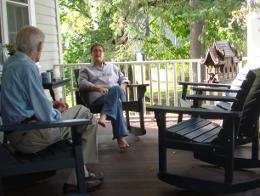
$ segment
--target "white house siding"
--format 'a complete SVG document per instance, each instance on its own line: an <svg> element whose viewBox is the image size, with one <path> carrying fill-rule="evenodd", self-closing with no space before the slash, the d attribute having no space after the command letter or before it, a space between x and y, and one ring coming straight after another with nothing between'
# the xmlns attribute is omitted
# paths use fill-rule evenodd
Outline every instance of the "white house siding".
<svg viewBox="0 0 260 196"><path fill-rule="evenodd" d="M52 69L53 65L56 64L61 63L60 47L59 36L59 26L58 22L59 20L59 13L57 12L57 8L58 4L55 2L59 0L35 0L35 8L36 22L36 26L42 30L45 34L46 37L45 40L44 46L40 63L40 71L44 71L48 69Z"/></svg>

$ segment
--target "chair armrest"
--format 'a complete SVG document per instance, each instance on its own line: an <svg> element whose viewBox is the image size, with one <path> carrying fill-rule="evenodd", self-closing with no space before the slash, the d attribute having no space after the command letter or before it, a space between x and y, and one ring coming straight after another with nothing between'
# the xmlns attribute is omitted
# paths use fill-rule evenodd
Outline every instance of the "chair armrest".
<svg viewBox="0 0 260 196"><path fill-rule="evenodd" d="M128 84L127 87L134 87L141 88L149 86L149 84Z"/></svg>
<svg viewBox="0 0 260 196"><path fill-rule="evenodd" d="M235 93L236 93L240 90L242 89L232 89L220 87L221 88L211 87L213 88L203 87L191 87L192 90L197 91L204 92L202 91L215 92L227 92L232 93L230 92Z"/></svg>
<svg viewBox="0 0 260 196"><path fill-rule="evenodd" d="M28 124L22 124L6 125L2 125L0 128L0 132L4 132L21 131L29 131L33 129L43 129L47 128L66 127L70 127L83 125L87 125L91 124L91 120L89 119L72 119L70 120L66 120L51 122L40 122Z"/></svg>
<svg viewBox="0 0 260 196"><path fill-rule="evenodd" d="M147 111L152 111L158 113L174 113L181 114L198 115L206 119L223 119L227 117L231 117L236 118L241 117L242 113L243 112L231 111L214 110L199 108L189 108L179 107L163 106L159 105L156 105L152 106L148 106L146 107Z"/></svg>
<svg viewBox="0 0 260 196"><path fill-rule="evenodd" d="M137 98L138 100L142 100L144 97L146 91L146 87L150 85L148 84L128 84L127 87L130 88L137 88Z"/></svg>
<svg viewBox="0 0 260 196"><path fill-rule="evenodd" d="M204 100L213 101L218 101L233 102L237 100L235 97L227 96L222 96L206 95L201 95L197 94L199 95L191 95L186 97L187 99L191 99L195 101L200 101Z"/></svg>
<svg viewBox="0 0 260 196"><path fill-rule="evenodd" d="M185 100L186 99L188 86L201 86L216 87L223 87L230 88L230 85L226 84L216 83L203 83L187 82L179 82L179 85L182 85L182 93L181 98Z"/></svg>
<svg viewBox="0 0 260 196"><path fill-rule="evenodd" d="M180 82L177 84L181 85L185 85L190 86L188 85L193 86L205 86L220 87L225 87L230 88L231 85L230 84L216 83L205 83L201 82L203 83L189 82Z"/></svg>

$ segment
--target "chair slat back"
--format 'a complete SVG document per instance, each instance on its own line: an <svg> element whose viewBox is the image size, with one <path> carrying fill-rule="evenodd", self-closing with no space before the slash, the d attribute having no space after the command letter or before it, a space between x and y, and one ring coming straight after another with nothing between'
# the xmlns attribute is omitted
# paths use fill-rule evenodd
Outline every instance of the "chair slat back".
<svg viewBox="0 0 260 196"><path fill-rule="evenodd" d="M236 97L237 101L236 101L232 104L231 109L233 111L241 111L244 105L246 98L249 93L250 89L252 86L255 80L256 76L255 72L254 72L250 70L250 72L249 70L246 76L246 77L245 81L244 79L240 87L240 89L236 95Z"/></svg>
<svg viewBox="0 0 260 196"><path fill-rule="evenodd" d="M245 69L240 72L232 83L230 87L230 89L241 90L237 93L226 93L227 96L234 97L241 99L245 98L244 96L248 94L249 93L244 90L241 89L243 88L248 89L248 86L251 85L252 80L256 79L255 78L255 74L248 70L249 69ZM230 110L233 109L236 111L240 111L242 104L238 103L227 102L219 101L216 105L221 108L226 110ZM244 82L246 81L244 80L250 80L248 81ZM242 101L244 101L243 99Z"/></svg>
<svg viewBox="0 0 260 196"><path fill-rule="evenodd" d="M249 70L245 80L243 82L237 94L236 92L236 98L237 100L233 103L231 107L231 111L242 111L243 113L242 117L241 118L237 120L236 126L236 131L235 135L237 136L240 131L240 124L245 122L241 119L247 119L252 117L248 117L248 113L252 113L252 115L255 115L253 109L254 111L256 107L252 106L252 104L256 104L254 102L249 104L248 102L248 107L245 107L245 102L251 88L255 80L256 76L256 75L253 71ZM223 120L223 128L219 133L219 134L218 138L224 142L230 141L228 140L231 138L227 138L231 135L230 132L232 131L233 127L232 121L228 118L227 118Z"/></svg>

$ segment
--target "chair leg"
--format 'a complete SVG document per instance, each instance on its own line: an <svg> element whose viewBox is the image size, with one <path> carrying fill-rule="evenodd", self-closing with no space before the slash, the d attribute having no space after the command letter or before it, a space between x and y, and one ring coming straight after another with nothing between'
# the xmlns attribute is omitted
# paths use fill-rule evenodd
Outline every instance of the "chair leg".
<svg viewBox="0 0 260 196"><path fill-rule="evenodd" d="M227 146L229 152L228 154L228 158L226 158L225 169L225 183L231 185L233 181L234 164L234 156L235 142L235 138L236 122L238 122L234 119L232 119L233 123L232 124L233 129L231 133L230 143Z"/></svg>
<svg viewBox="0 0 260 196"><path fill-rule="evenodd" d="M128 129L130 130L131 129L130 122L130 118L129 111L127 110L125 111L126 115L126 124Z"/></svg>
<svg viewBox="0 0 260 196"><path fill-rule="evenodd" d="M178 117L178 123L181 122L182 122L183 116L183 114L179 114Z"/></svg>
<svg viewBox="0 0 260 196"><path fill-rule="evenodd" d="M166 121L165 123L166 119L165 113L155 112L156 122L157 120L157 125L159 129L158 135L159 135L158 139L159 151L159 172L166 172L167 170L167 151L165 146L164 145L165 140L166 136L165 138L166 131L165 133Z"/></svg>
<svg viewBox="0 0 260 196"><path fill-rule="evenodd" d="M259 149L259 122L256 123L255 131L256 129L255 134L252 140L252 158L254 161L258 161L259 157L259 151L258 153Z"/></svg>
<svg viewBox="0 0 260 196"><path fill-rule="evenodd" d="M84 164L82 154L81 138L81 134L77 133L77 127L72 127L72 132L73 144L75 160L75 165L77 180L78 192L81 194L86 194L85 176L84 171Z"/></svg>
<svg viewBox="0 0 260 196"><path fill-rule="evenodd" d="M145 127L144 124L144 110L143 106L144 108L143 104L143 100L139 100L138 103L139 101L139 110L140 108L139 113L140 126L142 134L145 135L146 133Z"/></svg>
<svg viewBox="0 0 260 196"><path fill-rule="evenodd" d="M2 178L0 178L0 196L4 196L4 192L3 187Z"/></svg>

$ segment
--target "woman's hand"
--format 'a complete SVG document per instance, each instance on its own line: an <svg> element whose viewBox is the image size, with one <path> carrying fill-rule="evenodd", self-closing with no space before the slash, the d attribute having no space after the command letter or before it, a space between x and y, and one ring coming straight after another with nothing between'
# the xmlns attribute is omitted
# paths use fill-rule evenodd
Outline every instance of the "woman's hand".
<svg viewBox="0 0 260 196"><path fill-rule="evenodd" d="M104 87L98 86L93 86L91 90L94 91L96 91L102 94L103 95L107 94L109 90L109 89Z"/></svg>
<svg viewBox="0 0 260 196"><path fill-rule="evenodd" d="M108 93L109 90L107 89L109 88L99 87L98 92L99 92L104 95Z"/></svg>
<svg viewBox="0 0 260 196"><path fill-rule="evenodd" d="M122 83L120 86L122 89L124 93L125 94L126 94L126 90L128 83Z"/></svg>

